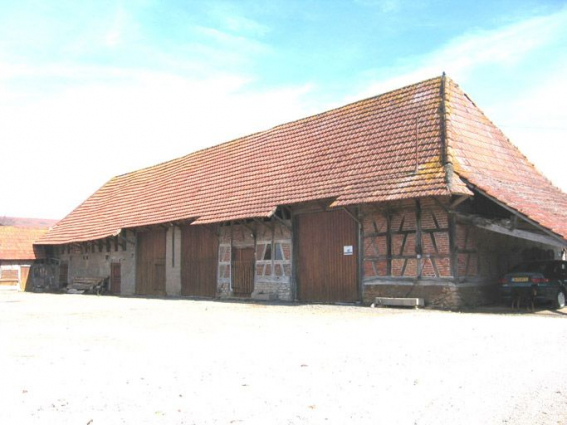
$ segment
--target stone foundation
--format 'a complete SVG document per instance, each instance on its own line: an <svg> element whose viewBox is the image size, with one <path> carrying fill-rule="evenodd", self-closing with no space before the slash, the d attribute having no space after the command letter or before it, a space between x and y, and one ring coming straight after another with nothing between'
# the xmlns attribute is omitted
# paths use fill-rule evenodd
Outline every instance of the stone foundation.
<svg viewBox="0 0 567 425"><path fill-rule="evenodd" d="M479 305L488 304L498 301L498 293L496 285L456 284L450 282L444 283L413 283L409 282L403 284L395 283L365 284L363 288L363 303L370 306L374 301L375 297L401 297L424 298L426 306L444 309L456 309L464 307L475 307Z"/></svg>

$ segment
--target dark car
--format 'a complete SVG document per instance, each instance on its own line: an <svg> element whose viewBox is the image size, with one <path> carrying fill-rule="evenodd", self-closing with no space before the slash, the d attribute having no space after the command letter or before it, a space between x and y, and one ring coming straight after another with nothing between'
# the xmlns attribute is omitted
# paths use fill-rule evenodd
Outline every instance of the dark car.
<svg viewBox="0 0 567 425"><path fill-rule="evenodd" d="M567 283L567 261L549 260L547 261L536 261L523 263L515 267L499 280L502 295L505 300L511 300L515 293L522 290L531 290L535 297L535 302L552 302L555 308L562 308L566 306Z"/></svg>

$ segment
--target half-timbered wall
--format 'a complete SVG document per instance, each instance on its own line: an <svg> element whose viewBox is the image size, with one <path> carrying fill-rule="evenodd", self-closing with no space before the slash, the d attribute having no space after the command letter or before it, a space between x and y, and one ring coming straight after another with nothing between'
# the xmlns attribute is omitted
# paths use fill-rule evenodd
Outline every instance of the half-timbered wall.
<svg viewBox="0 0 567 425"><path fill-rule="evenodd" d="M481 229L470 224L458 222L448 211L448 200L421 199L380 205L366 206L361 209L363 218L363 300L370 304L376 296L407 297L425 297L426 303L443 307L454 307L465 304L476 304L497 298L496 282L499 276L522 261L533 259L556 258L560 254L553 247Z"/></svg>
<svg viewBox="0 0 567 425"><path fill-rule="evenodd" d="M364 282L377 280L381 278L436 279L451 278L451 257L449 233L449 222L448 213L433 201L426 200L411 200L394 204L363 208L363 242L364 256L363 260Z"/></svg>
<svg viewBox="0 0 567 425"><path fill-rule="evenodd" d="M291 278L292 248L291 229L284 224L274 221L268 222L255 222L244 225L230 225L221 227L219 233L218 289L222 297L229 297L233 295L232 281L233 277L232 270L233 249L254 249L254 287L250 298L263 299L270 299L291 300ZM287 219L286 224L291 227L291 221Z"/></svg>

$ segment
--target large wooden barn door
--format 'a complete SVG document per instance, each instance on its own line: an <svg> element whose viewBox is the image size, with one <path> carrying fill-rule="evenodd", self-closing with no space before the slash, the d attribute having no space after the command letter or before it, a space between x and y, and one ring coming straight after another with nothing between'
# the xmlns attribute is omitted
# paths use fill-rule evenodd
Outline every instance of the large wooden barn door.
<svg viewBox="0 0 567 425"><path fill-rule="evenodd" d="M232 280L232 289L235 296L249 297L252 293L254 289L255 254L254 248L241 248L233 247L233 258L232 267L233 271Z"/></svg>
<svg viewBox="0 0 567 425"><path fill-rule="evenodd" d="M204 226L188 226L182 226L182 246L181 253L182 257L181 266L181 291L182 295L193 296L212 297L216 297L217 281L218 253L218 237L213 230Z"/></svg>
<svg viewBox="0 0 567 425"><path fill-rule="evenodd" d="M310 302L354 302L358 300L358 267L357 224L345 211L335 211L310 214L299 215L297 220L298 254L297 276L298 282L298 296L301 301Z"/></svg>
<svg viewBox="0 0 567 425"><path fill-rule="evenodd" d="M165 295L165 269L166 247L166 229L155 230L138 233L137 246L136 288L137 295Z"/></svg>

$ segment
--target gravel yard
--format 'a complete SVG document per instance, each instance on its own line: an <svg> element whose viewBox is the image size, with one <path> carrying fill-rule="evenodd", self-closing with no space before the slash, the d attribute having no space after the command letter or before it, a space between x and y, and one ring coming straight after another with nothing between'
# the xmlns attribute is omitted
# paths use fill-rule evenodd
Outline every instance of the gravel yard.
<svg viewBox="0 0 567 425"><path fill-rule="evenodd" d="M0 424L329 424L566 424L567 416L567 312L512 313L494 312L456 313L425 310L373 309L364 307L309 305L268 305L248 303L20 293L4 291L0 293L0 385Z"/></svg>

